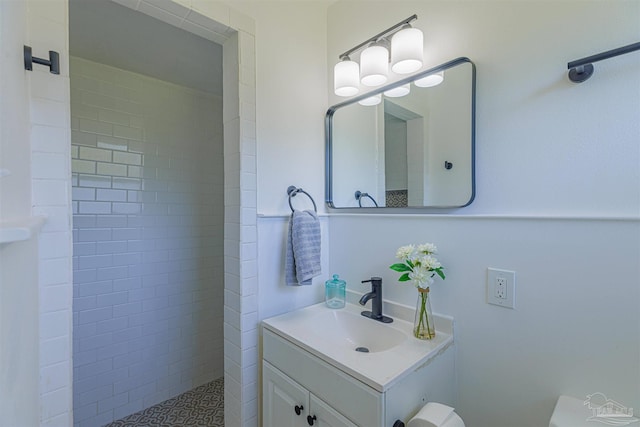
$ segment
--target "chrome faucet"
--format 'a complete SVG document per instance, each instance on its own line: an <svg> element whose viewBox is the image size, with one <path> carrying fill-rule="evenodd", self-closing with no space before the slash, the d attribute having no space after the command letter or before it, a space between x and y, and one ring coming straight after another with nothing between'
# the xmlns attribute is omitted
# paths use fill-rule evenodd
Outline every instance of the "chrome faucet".
<svg viewBox="0 0 640 427"><path fill-rule="evenodd" d="M382 315L382 278L378 277L372 277L368 280L363 281L360 283L366 283L371 282L372 286L372 291L363 295L359 301L360 305L365 305L370 300L372 300L372 311L364 311L360 313L364 316L385 323L389 323L394 322L392 318Z"/></svg>

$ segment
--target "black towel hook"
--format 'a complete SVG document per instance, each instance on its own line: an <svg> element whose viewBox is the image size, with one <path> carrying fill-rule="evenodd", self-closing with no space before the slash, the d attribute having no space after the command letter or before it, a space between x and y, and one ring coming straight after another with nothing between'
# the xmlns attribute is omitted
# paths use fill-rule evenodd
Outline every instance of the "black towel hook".
<svg viewBox="0 0 640 427"><path fill-rule="evenodd" d="M33 67L33 63L48 66L51 74L60 74L59 54L54 51L49 51L49 60L42 58L34 57L32 54L32 48L29 46L23 45L24 60L24 64L25 70L32 71Z"/></svg>
<svg viewBox="0 0 640 427"><path fill-rule="evenodd" d="M291 202L291 198L296 196L298 193L302 193L309 197L313 205L314 209L314 210L317 214L317 207L315 202L311 195L305 191L301 188L297 188L294 186L289 186L287 189L287 193L289 197L288 202L292 212L294 211L294 209Z"/></svg>

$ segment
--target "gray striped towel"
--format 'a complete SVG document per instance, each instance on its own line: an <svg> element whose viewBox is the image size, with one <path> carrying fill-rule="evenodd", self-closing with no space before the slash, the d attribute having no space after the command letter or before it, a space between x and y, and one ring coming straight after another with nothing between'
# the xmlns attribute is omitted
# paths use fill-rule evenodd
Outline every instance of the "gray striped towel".
<svg viewBox="0 0 640 427"><path fill-rule="evenodd" d="M290 219L287 240L285 264L285 278L287 286L306 285L312 284L312 278L321 274L321 239L320 224L316 212L307 210L303 211L294 210Z"/></svg>

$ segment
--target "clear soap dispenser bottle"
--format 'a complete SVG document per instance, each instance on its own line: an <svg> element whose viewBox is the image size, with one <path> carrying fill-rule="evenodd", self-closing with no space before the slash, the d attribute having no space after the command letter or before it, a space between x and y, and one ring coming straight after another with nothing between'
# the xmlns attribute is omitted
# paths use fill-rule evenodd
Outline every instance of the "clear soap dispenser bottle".
<svg viewBox="0 0 640 427"><path fill-rule="evenodd" d="M330 308L335 309L339 309L345 307L346 293L346 282L339 279L337 274L334 274L332 280L327 280L325 283L325 299L326 305Z"/></svg>

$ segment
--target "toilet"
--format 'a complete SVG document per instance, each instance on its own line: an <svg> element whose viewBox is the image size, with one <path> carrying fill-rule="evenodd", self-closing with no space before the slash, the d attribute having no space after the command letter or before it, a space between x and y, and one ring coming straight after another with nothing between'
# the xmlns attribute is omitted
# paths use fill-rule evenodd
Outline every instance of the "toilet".
<svg viewBox="0 0 640 427"><path fill-rule="evenodd" d="M558 399L549 423L549 427L593 427L594 422L589 422L588 419L593 416L593 410L583 399L562 395ZM455 413L454 408L438 403L429 402L408 422L407 427L465 427L462 419Z"/></svg>
<svg viewBox="0 0 640 427"><path fill-rule="evenodd" d="M562 395L558 399L549 423L549 427L594 427L594 422L587 421L594 416L594 411L592 405L587 401L573 397ZM465 427L462 419L454 412L454 408L439 403L429 402L409 422L407 427ZM631 417L630 421L634 422L635 418Z"/></svg>
<svg viewBox="0 0 640 427"><path fill-rule="evenodd" d="M594 423L587 421L594 416L594 411L591 404L587 404L584 400L569 396L562 395L558 399L549 423L549 427L594 427ZM465 427L464 423L460 417L455 413L454 408L439 403L429 402L408 422L407 427ZM394 426L404 426L404 423L398 421ZM632 417L631 420L638 420Z"/></svg>
<svg viewBox="0 0 640 427"><path fill-rule="evenodd" d="M587 419L593 414L584 404L584 401L573 397L562 395L558 399L550 420L549 427L593 427L593 423L588 423Z"/></svg>

